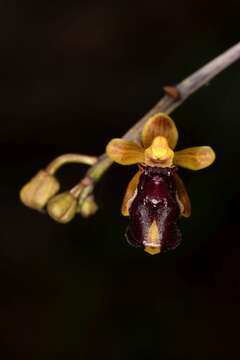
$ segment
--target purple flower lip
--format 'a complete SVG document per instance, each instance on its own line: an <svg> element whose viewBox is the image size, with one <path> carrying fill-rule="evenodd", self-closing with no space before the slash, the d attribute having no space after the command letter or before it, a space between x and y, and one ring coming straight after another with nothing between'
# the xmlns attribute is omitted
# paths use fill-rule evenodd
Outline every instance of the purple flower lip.
<svg viewBox="0 0 240 360"><path fill-rule="evenodd" d="M127 240L134 246L155 249L159 249L159 252L176 247L180 242L182 236L177 224L180 213L179 203L177 197L175 178L174 175L177 170L175 167L170 168L148 167L146 166L142 168L142 172L137 189L136 195L129 209L130 223L127 232Z"/></svg>

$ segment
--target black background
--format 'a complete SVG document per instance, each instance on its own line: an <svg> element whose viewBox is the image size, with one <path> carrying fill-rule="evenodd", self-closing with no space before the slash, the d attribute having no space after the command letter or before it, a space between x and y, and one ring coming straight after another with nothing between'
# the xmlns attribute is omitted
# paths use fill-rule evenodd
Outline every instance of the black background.
<svg viewBox="0 0 240 360"><path fill-rule="evenodd" d="M240 69L238 61L188 100L173 115L180 133L179 148L197 145L211 145L217 153L216 163L210 168L199 172L180 170L192 200L193 213L191 218L182 221L184 241L176 251L154 256L130 247L123 238L127 221L119 212L123 191L136 168L114 165L98 185L96 193L100 209L96 216L86 221L78 217L68 225L57 224L47 217L25 208L18 199L18 191L31 176L57 155L67 152L101 154L111 137L119 137L162 96L162 85L176 83L238 41L240 33L239 12L239 1L111 1L11 1L1 1L0 9L1 27L1 82L0 113L1 173L0 302L1 356L19 360L20 355L33 359L79 358L84 359L146 359L187 360L239 358L240 287L239 276L240 249L239 200L240 196L239 149L240 111L239 107ZM68 188L78 181L84 172L84 167L68 166L58 173L64 188Z"/></svg>

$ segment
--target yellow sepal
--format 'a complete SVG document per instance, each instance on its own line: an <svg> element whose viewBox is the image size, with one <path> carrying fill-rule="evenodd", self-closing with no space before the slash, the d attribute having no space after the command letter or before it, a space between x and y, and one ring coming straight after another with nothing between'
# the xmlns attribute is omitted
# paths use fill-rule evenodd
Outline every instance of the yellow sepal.
<svg viewBox="0 0 240 360"><path fill-rule="evenodd" d="M177 143L178 139L178 132L174 122L167 114L163 113L158 113L153 116L149 118L147 122L145 124L142 133L142 142L145 148L149 147L153 141L155 137L160 136L161 136L165 137L168 141L169 146L173 149L174 149Z"/></svg>

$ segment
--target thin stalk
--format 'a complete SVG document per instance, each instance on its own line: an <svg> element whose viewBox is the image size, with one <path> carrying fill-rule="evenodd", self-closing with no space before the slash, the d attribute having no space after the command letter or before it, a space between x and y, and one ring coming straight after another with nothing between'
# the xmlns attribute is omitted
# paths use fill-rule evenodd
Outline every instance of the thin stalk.
<svg viewBox="0 0 240 360"><path fill-rule="evenodd" d="M78 154L74 154L68 153L70 154L65 154L60 156L56 158L47 166L46 171L50 174L52 175L56 173L57 170L61 167L66 164L73 163L79 163L88 165L92 165L97 162L97 157L90 156L88 155Z"/></svg>

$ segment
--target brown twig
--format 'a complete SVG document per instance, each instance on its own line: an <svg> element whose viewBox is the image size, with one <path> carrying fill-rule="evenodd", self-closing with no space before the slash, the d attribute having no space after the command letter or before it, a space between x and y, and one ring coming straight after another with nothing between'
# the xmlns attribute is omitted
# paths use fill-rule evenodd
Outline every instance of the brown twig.
<svg viewBox="0 0 240 360"><path fill-rule="evenodd" d="M140 137L140 134L144 124L149 117L159 112L171 113L178 107L192 94L206 84L225 69L240 58L240 43L238 43L211 61L175 86L168 86L164 87L165 94L162 99L131 128L127 132L123 137L125 139L132 140L138 142ZM88 180L88 184L80 195L79 203L83 203L86 197L93 192L94 187L97 182L111 165L112 162L105 153L98 158L97 162L90 167L81 183L83 183L86 177Z"/></svg>

